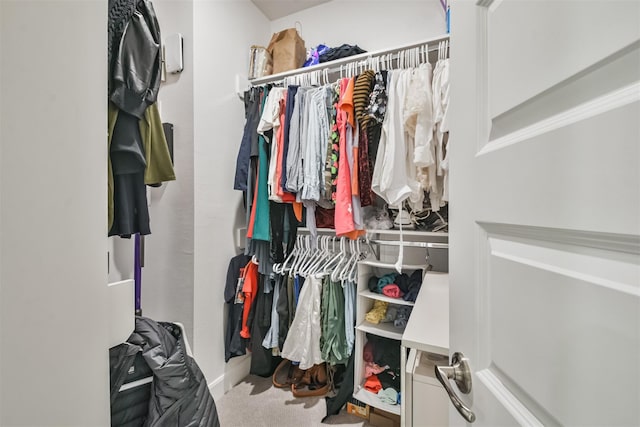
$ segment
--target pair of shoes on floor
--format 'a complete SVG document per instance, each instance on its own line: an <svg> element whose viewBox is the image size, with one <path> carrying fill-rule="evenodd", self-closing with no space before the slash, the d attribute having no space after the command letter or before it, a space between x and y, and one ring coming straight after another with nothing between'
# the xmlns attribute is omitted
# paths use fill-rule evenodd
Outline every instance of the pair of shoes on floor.
<svg viewBox="0 0 640 427"><path fill-rule="evenodd" d="M291 388L294 397L322 396L328 393L331 387L328 381L326 363L317 364L306 370L301 370L298 365L293 365L289 360L283 359L274 372L272 379L274 386L281 388Z"/></svg>

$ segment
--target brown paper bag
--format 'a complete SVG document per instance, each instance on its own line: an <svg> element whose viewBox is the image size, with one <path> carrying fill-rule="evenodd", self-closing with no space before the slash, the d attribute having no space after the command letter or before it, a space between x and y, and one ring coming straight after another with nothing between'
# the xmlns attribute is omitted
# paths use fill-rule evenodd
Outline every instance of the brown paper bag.
<svg viewBox="0 0 640 427"><path fill-rule="evenodd" d="M303 65L306 58L306 50L304 41L300 36L298 32L295 28L289 28L274 34L273 35L269 44L267 50L271 56L273 63L273 68L272 70L273 74L299 68Z"/></svg>

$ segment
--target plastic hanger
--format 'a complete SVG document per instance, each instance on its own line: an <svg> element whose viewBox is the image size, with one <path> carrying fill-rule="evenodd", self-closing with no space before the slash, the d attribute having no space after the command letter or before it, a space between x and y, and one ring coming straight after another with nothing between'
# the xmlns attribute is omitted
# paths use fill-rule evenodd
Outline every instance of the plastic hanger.
<svg viewBox="0 0 640 427"><path fill-rule="evenodd" d="M303 236L299 234L296 239L296 244L295 242L294 248L287 258L283 264L281 268L282 274L286 272L290 272L295 261L299 255L302 248L302 244ZM287 264L291 261L292 266L287 269Z"/></svg>
<svg viewBox="0 0 640 427"><path fill-rule="evenodd" d="M333 268L331 272L331 279L334 283L339 281L338 276L339 271L343 263L347 259L346 242L346 238L342 237L340 239L340 248L339 257L336 264Z"/></svg>
<svg viewBox="0 0 640 427"><path fill-rule="evenodd" d="M316 239L316 247L311 253L301 270L305 276L305 277L311 274L315 265L318 261L323 255L323 241L327 236L318 236Z"/></svg>
<svg viewBox="0 0 640 427"><path fill-rule="evenodd" d="M297 273L298 265L303 257L307 249L306 248L305 244L306 238L309 236L302 236L300 247L300 249L297 254L294 260L293 261L291 268L289 270L289 277L294 277Z"/></svg>

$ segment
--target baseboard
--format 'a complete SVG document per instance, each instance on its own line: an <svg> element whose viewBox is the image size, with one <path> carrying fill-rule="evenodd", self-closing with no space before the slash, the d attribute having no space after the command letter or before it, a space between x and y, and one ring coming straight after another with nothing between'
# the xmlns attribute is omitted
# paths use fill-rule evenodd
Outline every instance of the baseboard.
<svg viewBox="0 0 640 427"><path fill-rule="evenodd" d="M224 374L220 376L208 384L209 388L214 399L219 399L228 391L245 378L249 374L251 358L250 355L243 356L232 358L225 366L225 370Z"/></svg>

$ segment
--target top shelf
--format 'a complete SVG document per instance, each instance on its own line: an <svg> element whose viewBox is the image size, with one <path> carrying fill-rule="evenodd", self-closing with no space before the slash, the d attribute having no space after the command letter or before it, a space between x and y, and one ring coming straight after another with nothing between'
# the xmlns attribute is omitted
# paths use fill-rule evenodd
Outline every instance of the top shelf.
<svg viewBox="0 0 640 427"><path fill-rule="evenodd" d="M406 50L422 46L428 44L432 44L449 39L449 34L445 34L433 38L392 48L379 50L372 52L368 52L318 64L313 66L295 69L251 80L250 83L254 86L256 86L281 80L287 77L326 69L335 69L341 66L349 63L367 60L369 58L378 57L384 55L397 53Z"/></svg>
<svg viewBox="0 0 640 427"><path fill-rule="evenodd" d="M403 229L402 232L403 236L412 237L439 237L448 238L448 232L431 232L416 230L409 230ZM400 229L390 229L382 230L370 229L366 229L366 235L369 236L373 235L384 236L400 236ZM319 234L335 234L335 230L328 228L318 228L317 230ZM301 227L297 229L300 231L309 232L309 229L305 227Z"/></svg>

